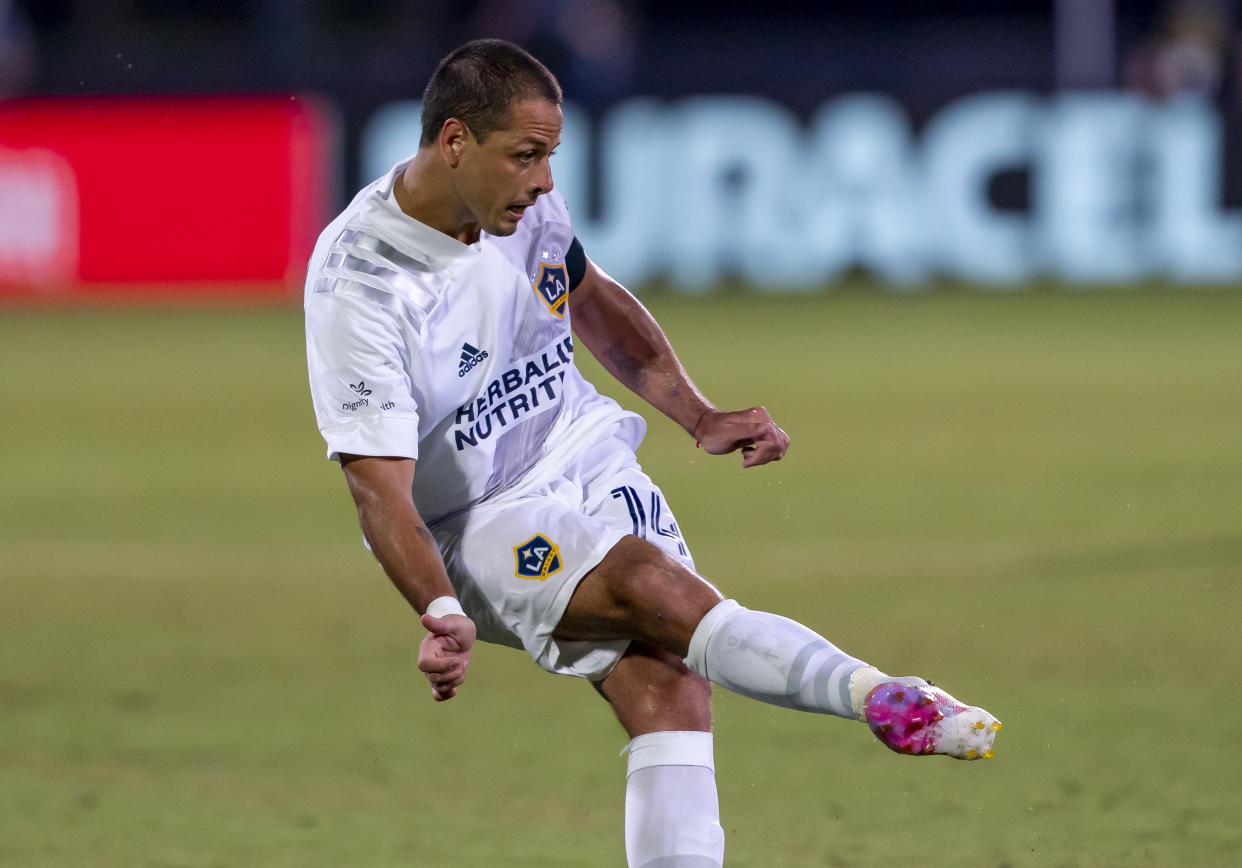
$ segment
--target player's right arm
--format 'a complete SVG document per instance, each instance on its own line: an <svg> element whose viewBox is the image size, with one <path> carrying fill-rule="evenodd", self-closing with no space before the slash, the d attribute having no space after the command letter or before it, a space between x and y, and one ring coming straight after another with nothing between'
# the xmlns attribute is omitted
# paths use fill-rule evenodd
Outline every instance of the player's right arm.
<svg viewBox="0 0 1242 868"><path fill-rule="evenodd" d="M420 644L419 667L431 682L434 699L441 701L452 698L464 680L476 634L473 622L464 615L452 614L436 617L427 613L428 605L438 598L454 596L437 544L416 509L411 493L415 463L413 459L341 454L341 465L356 506L363 533L375 556L397 589L422 616L422 624L429 632Z"/></svg>
<svg viewBox="0 0 1242 868"><path fill-rule="evenodd" d="M325 439L328 456L341 462L369 546L397 588L419 613L429 634L420 645L419 666L431 682L436 700L451 699L464 677L475 635L474 623L464 616L445 612L460 611L437 547L413 502L412 488L418 441L419 405L409 380L412 361L421 344L421 309L403 304L399 296L338 275L315 278L306 302L306 335L311 392L319 428ZM449 598L435 604L427 615L427 606L440 597Z"/></svg>

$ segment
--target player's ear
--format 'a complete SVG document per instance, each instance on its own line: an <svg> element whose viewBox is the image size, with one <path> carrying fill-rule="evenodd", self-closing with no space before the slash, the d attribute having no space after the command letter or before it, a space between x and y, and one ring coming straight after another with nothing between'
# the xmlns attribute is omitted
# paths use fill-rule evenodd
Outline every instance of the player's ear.
<svg viewBox="0 0 1242 868"><path fill-rule="evenodd" d="M439 145L441 153L445 160L452 168L457 168L466 139L470 134L468 129L462 122L455 118L449 118L445 122L441 130L439 138Z"/></svg>

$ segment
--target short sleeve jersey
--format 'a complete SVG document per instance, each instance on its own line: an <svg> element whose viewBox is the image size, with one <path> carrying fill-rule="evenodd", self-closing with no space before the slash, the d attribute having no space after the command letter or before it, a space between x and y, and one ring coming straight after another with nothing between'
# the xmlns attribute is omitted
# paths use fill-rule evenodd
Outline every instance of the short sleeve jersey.
<svg viewBox="0 0 1242 868"><path fill-rule="evenodd" d="M646 428L643 420L595 391L575 367L565 257L575 235L563 200L555 191L542 196L526 211L512 237L483 236L468 246L403 214L391 192L405 162L361 191L321 235L310 262L304 297L309 379L317 421L331 459L346 454L416 458L413 497L419 513L430 522L500 494L543 484L605 433L616 430L636 448Z"/></svg>

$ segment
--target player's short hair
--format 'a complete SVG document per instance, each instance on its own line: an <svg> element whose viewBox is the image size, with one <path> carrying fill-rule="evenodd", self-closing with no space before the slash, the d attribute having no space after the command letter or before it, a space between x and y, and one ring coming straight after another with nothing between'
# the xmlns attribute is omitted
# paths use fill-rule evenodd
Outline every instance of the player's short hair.
<svg viewBox="0 0 1242 868"><path fill-rule="evenodd" d="M505 127L513 102L524 99L543 99L559 106L564 98L556 77L538 60L517 45L499 39L479 39L464 44L450 53L439 63L423 93L421 147L435 142L445 122L451 117L462 121L480 143L490 134Z"/></svg>

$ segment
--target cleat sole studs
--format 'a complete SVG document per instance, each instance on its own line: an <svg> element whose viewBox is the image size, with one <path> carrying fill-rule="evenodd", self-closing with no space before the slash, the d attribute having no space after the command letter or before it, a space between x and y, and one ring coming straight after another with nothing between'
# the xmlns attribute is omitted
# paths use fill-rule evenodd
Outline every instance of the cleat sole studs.
<svg viewBox="0 0 1242 868"><path fill-rule="evenodd" d="M975 723L975 730L981 730L985 729L985 724L982 720Z"/></svg>
<svg viewBox="0 0 1242 868"><path fill-rule="evenodd" d="M969 759L975 759L978 755L978 751L974 749L971 749L966 752L966 757Z"/></svg>
<svg viewBox="0 0 1242 868"><path fill-rule="evenodd" d="M1003 728L1001 722L997 721L993 722L991 728L995 731L999 731Z"/></svg>
<svg viewBox="0 0 1242 868"><path fill-rule="evenodd" d="M988 749L983 754L984 758L990 759L994 757L994 750Z"/></svg>

